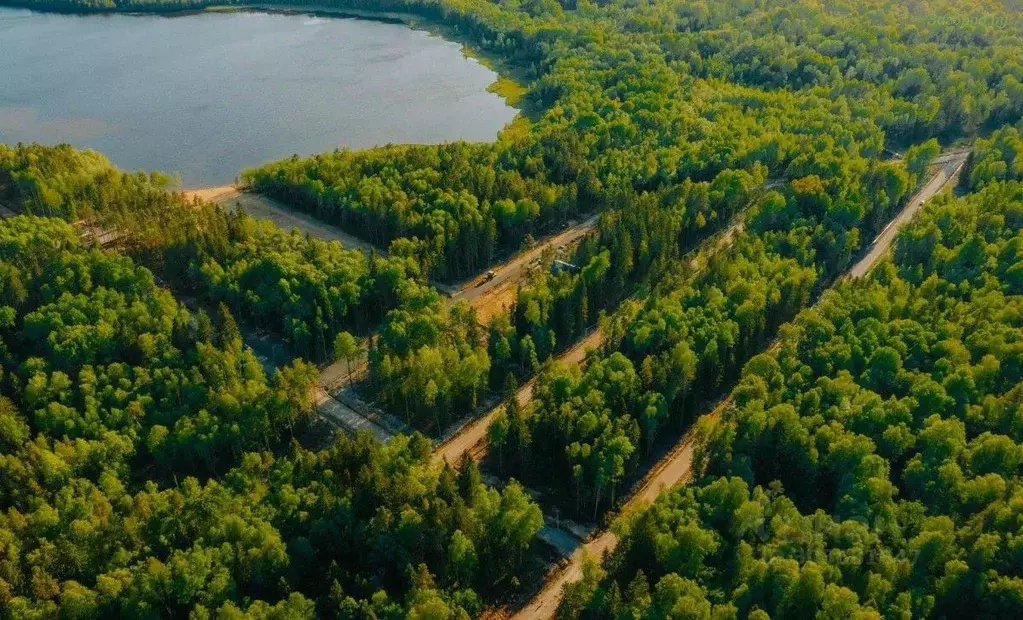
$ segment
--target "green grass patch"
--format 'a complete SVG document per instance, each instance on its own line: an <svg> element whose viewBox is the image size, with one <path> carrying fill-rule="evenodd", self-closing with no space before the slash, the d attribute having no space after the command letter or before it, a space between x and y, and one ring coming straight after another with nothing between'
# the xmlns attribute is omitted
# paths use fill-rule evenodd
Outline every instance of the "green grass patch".
<svg viewBox="0 0 1023 620"><path fill-rule="evenodd" d="M519 107L528 89L509 77L499 75L498 79L487 88L488 91L504 98L511 107Z"/></svg>

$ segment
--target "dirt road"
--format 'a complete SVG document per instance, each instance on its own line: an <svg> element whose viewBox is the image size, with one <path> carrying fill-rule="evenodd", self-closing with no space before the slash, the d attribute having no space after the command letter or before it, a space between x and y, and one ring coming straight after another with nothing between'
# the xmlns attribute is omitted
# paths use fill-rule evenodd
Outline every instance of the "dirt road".
<svg viewBox="0 0 1023 620"><path fill-rule="evenodd" d="M361 381L368 371L369 338L364 338L359 343L360 350L349 366L349 362L345 360L338 360L320 369L320 383L329 391L346 384Z"/></svg>
<svg viewBox="0 0 1023 620"><path fill-rule="evenodd" d="M450 295L452 303L461 300L467 301L477 309L483 323L490 317L512 302L516 286L526 275L531 264L538 259L546 249L569 245L577 241L596 227L600 215L594 214L582 222L546 239L541 240L532 247L516 254L507 261L492 268L496 275L484 282L485 275L476 276L457 287L434 284L438 289ZM296 228L318 239L340 241L344 247L360 249L367 252L374 248L379 255L386 255L386 251L317 218L259 194L229 185L224 186L182 191L184 195L210 201L232 209L240 206L253 217L270 220L285 230Z"/></svg>
<svg viewBox="0 0 1023 620"><path fill-rule="evenodd" d="M570 559L569 564L546 584L543 591L523 608L511 616L512 620L525 620L535 618L554 618L561 600L563 588L568 584L577 582L582 579L583 558L588 557L601 558L605 552L612 551L618 542L617 536L608 531L577 549Z"/></svg>
<svg viewBox="0 0 1023 620"><path fill-rule="evenodd" d="M452 302L463 300L468 301L476 309L482 323L486 323L488 318L513 302L517 284L525 278L530 268L548 248L557 248L573 244L595 228L599 219L599 214L595 214L551 237L540 240L531 247L516 254L504 263L493 266L494 277L488 280L485 275L477 276L463 283L451 295Z"/></svg>
<svg viewBox="0 0 1023 620"><path fill-rule="evenodd" d="M540 593L526 606L512 616L513 620L528 620L553 618L562 599L564 586L579 581L582 577L583 558L589 557L600 560L604 553L613 551L619 542L618 538L611 530L606 530L576 550L565 567L551 578ZM635 509L642 504L651 502L665 490L690 479L694 446L694 430L690 429L679 443L677 448L651 471L631 498L621 509L622 513ZM709 415L716 416L731 402L727 400L723 402Z"/></svg>
<svg viewBox="0 0 1023 620"><path fill-rule="evenodd" d="M595 228L599 217L596 213L584 221L538 243L494 268L496 276L484 283L482 274L462 284L460 288L433 283L440 290L450 295L449 304L465 299L475 308L480 323L486 325L491 317L511 305L518 285L528 273L529 267L549 248L555 248L573 243ZM216 203L231 209L240 207L254 217L269 220L286 230L295 228L318 239L339 241L345 248L354 248L369 252L374 248L379 255L386 255L386 251L317 218L256 193L229 185L225 186L183 191L184 195ZM343 362L324 369L322 379L325 386L336 385L341 377L347 377L347 367ZM366 362L364 354L361 359L353 363L353 374L361 376L365 370Z"/></svg>
<svg viewBox="0 0 1023 620"><path fill-rule="evenodd" d="M230 209L241 207L253 217L272 221L279 227L285 230L296 228L312 237L327 241L339 241L344 248L359 249L367 253L374 249L381 255L387 255L385 251L363 240L317 218L295 209L286 206L274 200L253 192L245 191L234 186L217 187L184 191L185 195L216 203Z"/></svg>
<svg viewBox="0 0 1023 620"><path fill-rule="evenodd" d="M345 248L362 250L367 253L374 249L382 256L385 252L335 226L322 222L314 217L290 208L264 196L232 186L224 186L182 192L189 197L196 197L232 209L240 207L254 217L271 221L284 230L296 228L312 237L327 241L339 241ZM358 380L366 374L368 342L363 341L361 353L352 361L350 371L346 361L335 362L322 369L315 395L318 414L334 427L340 427L352 433L365 429L370 431L379 441L387 441L393 434L382 424L361 414L354 408L332 395L351 379Z"/></svg>
<svg viewBox="0 0 1023 620"><path fill-rule="evenodd" d="M478 459L486 454L486 450L474 450L478 444L485 442L487 429L493 420L503 408L503 402L494 407L484 415L469 422L437 446L433 454L433 460L436 464L444 460L453 466L457 466L463 455L468 452ZM579 363L584 359L587 350L599 347L604 340L600 330L595 330L555 359L560 363ZM518 389L516 397L520 405L528 403L532 398L536 376Z"/></svg>
<svg viewBox="0 0 1023 620"><path fill-rule="evenodd" d="M944 154L934 159L933 164L938 165L939 169L931 179L915 194L907 202L905 207L877 237L872 243L866 254L849 272L850 278L859 278L865 276L877 262L890 248L902 227L914 217L926 201L930 199L945 187L948 182L962 169L968 159L969 151Z"/></svg>
<svg viewBox="0 0 1023 620"><path fill-rule="evenodd" d="M566 566L554 574L539 593L524 607L512 616L513 620L533 620L553 618L562 599L564 586L582 579L583 559L588 556L599 559L605 552L613 551L619 540L611 530L606 530L588 542L574 553ZM849 272L854 278L867 272L890 245L898 229L918 211L924 202L934 196L963 166L968 157L967 153L945 153L934 161L941 167L926 185L912 198L904 209L881 234L869 253ZM694 430L690 429L679 442L675 450L653 468L633 495L623 507L622 512L635 509L644 503L652 502L664 491L688 480L691 475L694 449ZM706 415L716 417L732 403L729 396ZM725 238L730 239L734 236L726 232ZM721 248L722 244L715 244L715 248ZM883 243L888 232L887 242ZM860 275L855 275L858 268Z"/></svg>
<svg viewBox="0 0 1023 620"><path fill-rule="evenodd" d="M482 417L467 424L439 445L434 453L435 463L443 459L454 467L459 463L464 453L469 452L477 461L486 455L485 441L487 428L496 415L502 410L504 404L498 404ZM694 266L705 265L710 257L730 246L732 241L743 229L743 218L738 214L733 222L717 239L710 242L707 248L697 253L691 262ZM583 361L588 350L600 347L603 343L603 336L599 330L595 330L555 359L558 363L577 364ZM516 397L520 405L524 405L532 399L536 376L519 388Z"/></svg>

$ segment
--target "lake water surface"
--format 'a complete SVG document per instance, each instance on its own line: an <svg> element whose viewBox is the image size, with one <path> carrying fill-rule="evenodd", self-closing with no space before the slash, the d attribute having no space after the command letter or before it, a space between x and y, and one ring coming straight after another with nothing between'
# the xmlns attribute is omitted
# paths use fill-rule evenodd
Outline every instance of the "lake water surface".
<svg viewBox="0 0 1023 620"><path fill-rule="evenodd" d="M70 143L99 150L124 169L151 169L180 172L184 188L230 183L241 169L286 156L329 151L341 146L360 148L390 143L433 143L452 140L489 141L517 112L486 88L497 76L474 60L463 56L459 45L402 25L361 20L260 13L209 13L172 17L149 15L56 15L0 7L0 142Z"/></svg>

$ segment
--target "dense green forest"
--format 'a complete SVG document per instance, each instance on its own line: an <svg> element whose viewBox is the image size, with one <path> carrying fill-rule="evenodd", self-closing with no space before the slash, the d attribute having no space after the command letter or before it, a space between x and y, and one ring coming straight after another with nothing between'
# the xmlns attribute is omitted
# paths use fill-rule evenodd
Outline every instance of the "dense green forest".
<svg viewBox="0 0 1023 620"><path fill-rule="evenodd" d="M1017 126L1008 125L996 131L987 139L977 140L968 176L968 183L973 190L993 181L1023 180L1023 157L1019 157L1023 149L1023 139Z"/></svg>
<svg viewBox="0 0 1023 620"><path fill-rule="evenodd" d="M543 111L526 136L513 135L486 146L452 145L344 152L276 163L245 173L254 186L382 242L403 238L394 251L417 256L426 270L441 278L464 277L476 272L495 251L516 249L526 234L536 236L573 215L616 205L631 206L637 195L691 180L708 181L729 168L748 170L756 161L779 174L807 151L829 150L820 140L825 133L837 148L869 157L882 157L884 145L898 149L936 135L949 140L1017 120L1023 110L1023 68L1018 57L1020 30L1000 27L1006 19L1018 23L1009 6L998 3L927 3L927 10L915 11L905 3L675 2L536 2L508 7L479 2L337 2L338 7L385 9L411 13L450 26L473 46L522 70L530 108Z"/></svg>
<svg viewBox="0 0 1023 620"><path fill-rule="evenodd" d="M416 263L402 258L382 258L314 239L238 213L232 214L168 190L165 176L117 172L102 155L65 146L0 146L0 200L20 211L88 223L93 229L122 231L124 250L158 274L179 294L196 295L212 308L223 301L252 327L267 329L284 337L296 354L315 361L331 359L335 337L342 332L367 333L378 327L371 349L369 390L387 407L420 428L438 433L447 423L471 409L486 390L491 372L487 347L468 308L447 308L437 292L422 283Z"/></svg>
<svg viewBox="0 0 1023 620"><path fill-rule="evenodd" d="M979 193L928 207L898 239L893 262L882 263L869 280L841 284L812 309L802 312L773 349L747 362L723 417L704 426L706 445L698 457L704 476L697 484L675 490L620 524L623 542L602 571L595 571L566 598L565 617L668 617L685 610L703 616L805 617L819 611L829 617L1015 617L1023 607L1023 576L1019 540L1023 434L1019 413L1023 342L1019 272L1023 239L1023 184L991 182Z"/></svg>
<svg viewBox="0 0 1023 620"><path fill-rule="evenodd" d="M241 214L228 214L216 206L193 201L168 190L165 176L119 172L102 155L65 146L0 146L0 200L21 212L85 222L96 229L119 231L127 251L175 288L203 296L214 304L222 301L254 324L280 333L292 344L295 352L315 361L326 358L337 332L347 329L362 332L377 324L387 311L398 305L401 286L418 276L414 265L399 259L383 259L307 237L295 231L288 232Z"/></svg>
<svg viewBox="0 0 1023 620"><path fill-rule="evenodd" d="M659 439L671 439L730 384L744 363L762 347L783 322L795 316L823 286L848 267L861 248L887 222L921 178L925 164L938 146L933 141L912 147L903 163L868 161L834 145L792 160L785 173L796 178L766 186L763 173L724 172L709 184L687 184L673 190L675 210L647 192L650 208L606 212L599 237L603 245L583 244L577 257L593 256L581 274L555 278L559 288L546 287L546 280L520 291L514 324L495 327L493 358L500 364L504 350L512 364L550 354L566 324L576 331L593 304L623 296L630 279L667 274L644 299L625 304L608 322L604 348L584 369L554 367L540 375L533 403L521 410L514 406L497 420L490 435L505 473L574 497L572 507L579 517L593 518L614 505L618 483L639 470ZM729 242L704 268L693 274L685 240L700 235L685 226L686 205L714 205L722 220L738 214ZM594 290L594 300L579 293Z"/></svg>
<svg viewBox="0 0 1023 620"><path fill-rule="evenodd" d="M377 337L373 340L369 354L371 388L386 406L420 428L427 428L438 434L453 420L473 411L487 391L490 369L490 362L483 336L472 308L464 302L448 308L435 289L414 285L409 288L402 304L388 314Z"/></svg>
<svg viewBox="0 0 1023 620"><path fill-rule="evenodd" d="M168 190L165 176L117 172L102 155L65 146L0 146L0 200L19 211L88 224L90 229L122 231L124 250L156 273L181 295L194 295L212 309L222 302L243 318L249 328L264 328L285 337L296 354L316 362L332 358L334 340L340 332L368 333L373 331L367 389L381 404L418 428L435 433L473 409L487 391L491 377L486 339L469 307L448 307L439 293L422 282L416 262L400 258L383 258L311 238L238 213L229 214L214 205L188 199Z"/></svg>
<svg viewBox="0 0 1023 620"><path fill-rule="evenodd" d="M8 448L23 447L28 429L14 411L31 417L34 432L82 448L81 456L68 455L93 472L109 471L128 478L133 471L155 466L159 472L209 474L227 469L244 450L269 449L289 435L313 411L308 391L316 376L315 369L299 361L268 380L252 353L245 349L229 312L215 324L203 313L193 316L155 283L152 274L124 257L81 246L74 228L57 219L20 217L5 221L1 227L3 335L0 362L5 395L10 397Z"/></svg>
<svg viewBox="0 0 1023 620"><path fill-rule="evenodd" d="M337 3L339 8L382 9L409 13L446 28L484 54L515 68L528 89L525 100L537 116L526 131L512 131L491 145L402 146L288 159L244 174L253 186L382 244L388 243L403 275L456 279L479 272L495 258L585 212L609 210L598 241L586 244L574 262L588 267L580 275L548 278L525 289L510 317L499 317L487 334L487 360L478 354L475 341L431 345L427 355L402 343L381 346L399 372L374 364L372 389L395 414L420 419L406 398L435 392L442 421L478 397L477 368L488 368L490 388L502 386L509 372L523 379L594 324L600 310L610 309L706 236L725 227L732 215L764 197L758 188L781 179L802 180L800 201L822 200L829 215L812 234L815 251L833 254L823 260L837 265L876 231L900 189L896 173L876 163L886 152L934 136L952 140L1019 117L1017 34L998 25L1009 16L1000 4L960 7L940 2L921 12L893 6L762 2L693 4L654 3L647 6L537 3L523 8L472 2ZM228 265L220 263L198 273L215 281L206 290L242 311L262 310L255 322L287 334L299 352L314 359L326 359L333 338L341 329L365 334L399 303L394 292L323 296L322 277L281 292L270 278L254 294L234 282L274 276L292 265ZM474 366L462 379L429 386L431 360L453 356ZM973 28L972 36L956 36L937 14L950 15ZM125 3L117 8L170 8L174 3ZM779 229L790 223L784 209L766 224ZM280 299L296 308L270 309ZM780 208L775 196L761 208ZM464 329L444 329L447 336L465 333ZM869 219L851 229L865 211Z"/></svg>
<svg viewBox="0 0 1023 620"><path fill-rule="evenodd" d="M1023 21L1010 1L562 0L317 0L309 6L403 13L440 29L515 72L530 116L490 144L396 146L292 158L243 172L251 187L388 248L387 258L344 249L176 194L165 175L117 172L101 155L68 147L0 146L0 203L29 215L0 222L0 615L15 617L223 617L456 618L476 615L514 589L533 566L532 544L543 517L514 478L541 489L576 517L597 521L651 462L721 396L732 395L721 418L700 423L699 479L618 523L623 542L603 566L590 566L561 609L563 617L1019 616L1023 607L1020 494L1023 441L1019 422L1022 186ZM487 433L498 472L510 482L499 492L483 484L474 465L431 466L429 441L418 435L376 445L369 437L339 438L326 450L310 452L291 440L308 422L315 368L298 360L268 378L240 337L255 327L277 333L303 358L325 362L341 332L369 338L367 394L417 428L438 432L497 392L537 375L532 403L511 402ZM578 272L538 273L517 291L514 307L481 326L467 305L448 305L426 279L457 281L486 270L495 260L591 212L600 214L598 229L572 250ZM928 163L945 144L976 140L963 185L973 194L926 208L871 278L830 288L927 176ZM17 0L14 4L61 10L181 10L232 2ZM582 366L547 364L602 318L604 343ZM119 255L93 247L106 229L117 232Z"/></svg>
<svg viewBox="0 0 1023 620"><path fill-rule="evenodd" d="M251 352L243 346L237 325L225 305L215 321L201 311L192 315L132 259L84 245L71 225L55 218L21 216L0 221L0 528L0 609L3 617L288 617L446 617L478 613L486 601L513 588L542 520L539 510L514 483L500 493L481 484L472 466L459 472L429 464L430 442L421 436L398 438L383 447L368 436L337 438L329 449L311 453L291 441L313 413L310 387L317 379L316 369L299 360L268 379Z"/></svg>
<svg viewBox="0 0 1023 620"><path fill-rule="evenodd" d="M342 152L274 163L242 175L254 188L330 221L398 254L417 258L425 270L444 280L473 276L491 264L499 250L517 249L526 234L538 235L579 212L576 187L547 183L542 175L528 177L500 162L500 154L493 146L455 143L439 146L403 146L359 152Z"/></svg>

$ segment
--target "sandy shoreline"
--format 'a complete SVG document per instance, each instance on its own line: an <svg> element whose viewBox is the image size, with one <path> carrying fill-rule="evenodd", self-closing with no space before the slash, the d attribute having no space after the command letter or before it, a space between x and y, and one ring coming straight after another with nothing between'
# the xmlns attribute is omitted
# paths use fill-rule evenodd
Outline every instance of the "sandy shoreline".
<svg viewBox="0 0 1023 620"><path fill-rule="evenodd" d="M235 195L240 194L242 190L233 185L225 185L221 186L186 190L182 190L182 194L189 198L198 198L205 201L214 202L221 204Z"/></svg>

